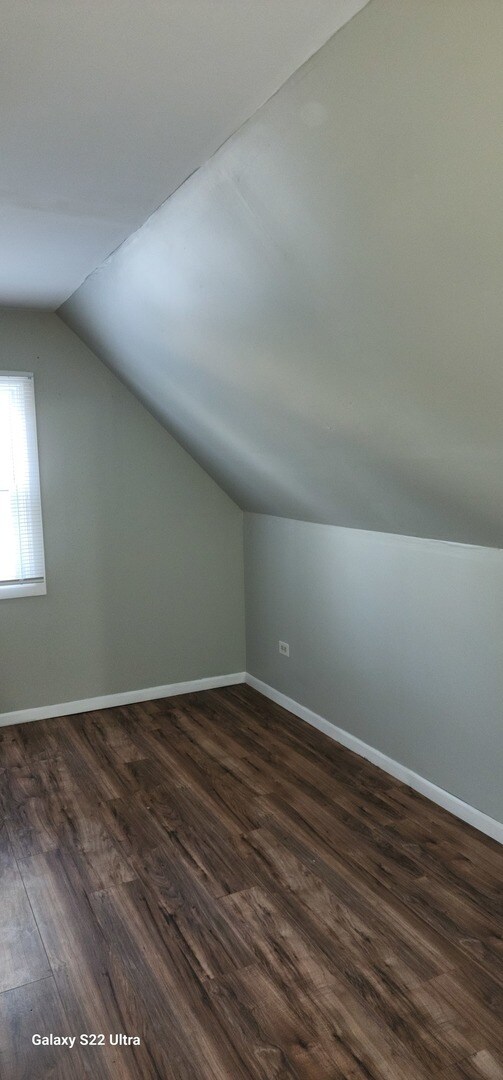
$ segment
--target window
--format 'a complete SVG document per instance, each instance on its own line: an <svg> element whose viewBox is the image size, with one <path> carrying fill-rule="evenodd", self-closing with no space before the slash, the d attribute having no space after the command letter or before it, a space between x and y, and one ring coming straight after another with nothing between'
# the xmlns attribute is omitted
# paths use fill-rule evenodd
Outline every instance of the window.
<svg viewBox="0 0 503 1080"><path fill-rule="evenodd" d="M0 598L42 594L46 592L36 427L33 375L24 373L0 373Z"/></svg>

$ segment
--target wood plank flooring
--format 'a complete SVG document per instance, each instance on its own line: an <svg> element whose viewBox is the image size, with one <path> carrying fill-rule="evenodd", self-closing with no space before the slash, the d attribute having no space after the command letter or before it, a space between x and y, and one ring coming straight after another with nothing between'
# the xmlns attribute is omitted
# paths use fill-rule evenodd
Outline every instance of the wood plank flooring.
<svg viewBox="0 0 503 1080"><path fill-rule="evenodd" d="M503 848L247 688L242 686L0 729L0 1077L4 1080L155 1080L432 1080L503 1080ZM34 1034L78 1037L75 1047L34 1047ZM141 1037L141 1046L110 1045L109 1033ZM80 1033L105 1035L104 1046L78 1046Z"/></svg>

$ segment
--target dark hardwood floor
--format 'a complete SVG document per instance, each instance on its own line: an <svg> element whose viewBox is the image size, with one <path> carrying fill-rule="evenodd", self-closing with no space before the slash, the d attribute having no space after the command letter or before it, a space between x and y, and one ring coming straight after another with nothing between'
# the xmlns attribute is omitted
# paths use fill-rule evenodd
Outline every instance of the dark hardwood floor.
<svg viewBox="0 0 503 1080"><path fill-rule="evenodd" d="M496 1080L503 1077L503 849L244 686L0 729L1 844L0 927L0 1074L2 1079L185 1080L296 1078L307 1080ZM32 1045L36 1035L77 1036L75 1047ZM109 1045L109 1033L141 1037L141 1046ZM105 1035L105 1046L78 1046L80 1033Z"/></svg>

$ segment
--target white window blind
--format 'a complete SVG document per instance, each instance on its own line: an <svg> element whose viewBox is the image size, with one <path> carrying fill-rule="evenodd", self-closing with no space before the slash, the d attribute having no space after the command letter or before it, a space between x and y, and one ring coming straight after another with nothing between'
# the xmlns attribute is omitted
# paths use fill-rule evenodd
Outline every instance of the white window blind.
<svg viewBox="0 0 503 1080"><path fill-rule="evenodd" d="M42 593L46 591L35 409L33 375L23 373L0 373L0 597Z"/></svg>

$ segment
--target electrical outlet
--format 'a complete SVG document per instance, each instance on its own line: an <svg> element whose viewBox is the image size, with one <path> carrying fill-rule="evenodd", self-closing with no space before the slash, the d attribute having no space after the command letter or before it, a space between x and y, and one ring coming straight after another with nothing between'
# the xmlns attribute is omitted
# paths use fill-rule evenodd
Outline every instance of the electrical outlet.
<svg viewBox="0 0 503 1080"><path fill-rule="evenodd" d="M282 655L289 657L290 654L289 649L289 644L285 642L281 641L279 641L279 653Z"/></svg>

